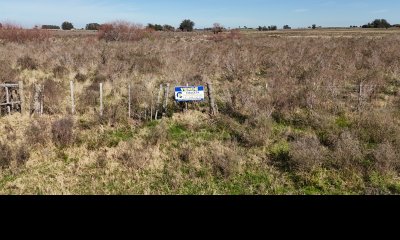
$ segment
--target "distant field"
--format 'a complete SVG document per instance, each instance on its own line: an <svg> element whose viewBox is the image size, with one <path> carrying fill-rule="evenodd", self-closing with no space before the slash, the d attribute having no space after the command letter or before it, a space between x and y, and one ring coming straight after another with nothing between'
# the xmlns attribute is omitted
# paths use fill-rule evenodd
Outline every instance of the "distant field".
<svg viewBox="0 0 400 240"><path fill-rule="evenodd" d="M247 35L275 37L304 38L336 38L340 37L355 38L376 38L380 38L385 36L396 35L400 35L400 28L384 29L363 29L359 28L357 29L318 29L314 30L306 29L300 29L269 31L247 30L241 30L241 33ZM93 36L97 35L97 31L77 30L68 31L58 30L50 30L50 32L59 37L70 36L78 37L81 36ZM188 33L183 33L159 32L158 34L166 36L176 35L177 36L182 36L208 35L213 34L210 32L198 31L200 32Z"/></svg>

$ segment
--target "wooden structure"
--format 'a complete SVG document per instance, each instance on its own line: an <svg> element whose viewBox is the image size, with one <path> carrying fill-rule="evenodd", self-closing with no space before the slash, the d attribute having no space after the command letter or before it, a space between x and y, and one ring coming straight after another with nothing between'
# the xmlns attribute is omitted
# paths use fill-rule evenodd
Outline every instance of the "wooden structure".
<svg viewBox="0 0 400 240"><path fill-rule="evenodd" d="M9 114L13 112L18 112L23 113L23 86L22 82L18 82L20 83L1 83L0 86L0 115Z"/></svg>

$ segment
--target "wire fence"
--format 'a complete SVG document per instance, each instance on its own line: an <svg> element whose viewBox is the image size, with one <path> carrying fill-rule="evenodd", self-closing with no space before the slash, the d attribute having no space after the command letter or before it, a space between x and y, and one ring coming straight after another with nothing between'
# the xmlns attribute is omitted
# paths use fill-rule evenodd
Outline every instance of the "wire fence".
<svg viewBox="0 0 400 240"><path fill-rule="evenodd" d="M23 83L14 84L4 83L0 85L0 115L6 115L15 112L28 112L32 115L37 115L61 113L64 106L67 113L73 115L84 114L90 112L101 117L108 115L123 115L130 119L147 120L158 119L167 116L172 112L189 110L189 108L201 111L207 111L213 115L217 114L220 102L235 101L232 89L226 89L218 85L212 90L212 84L207 84L208 94L204 101L189 104L175 102L174 85L168 83L157 86L147 86L142 83L93 83L84 87L78 86L71 80L68 91L68 95L66 89L58 89L50 84L37 84L31 87L30 93L25 95ZM358 110L382 98L382 94L398 96L400 86L384 84L347 84L343 85L327 84L319 84L293 85L290 89L274 84L266 84L264 85L250 86L246 89L241 89L241 96L245 96L243 102L253 102L252 106L260 106L259 99L268 95L284 99L295 93L307 98L308 107L313 108L316 99L336 102L338 104L346 105L352 108ZM196 87L201 84L192 84ZM56 101L57 97L61 100Z"/></svg>

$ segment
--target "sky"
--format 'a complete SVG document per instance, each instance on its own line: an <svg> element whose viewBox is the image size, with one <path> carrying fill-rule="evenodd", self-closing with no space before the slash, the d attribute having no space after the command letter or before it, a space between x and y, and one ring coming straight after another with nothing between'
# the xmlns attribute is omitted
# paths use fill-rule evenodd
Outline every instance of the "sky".
<svg viewBox="0 0 400 240"><path fill-rule="evenodd" d="M325 27L347 27L351 25L360 25L368 23L377 18L386 18L391 24L400 23L400 0L394 0L96 0L65 0L61 1L55 0L0 0L0 22L10 22L20 24L26 27L45 24L60 25L64 21L71 21L76 28L83 28L88 23L96 22L103 23L118 20L124 20L147 25L148 23L167 24L177 27L183 19L190 19L195 22L197 28L211 27L216 21L226 27L234 28L247 26L252 27L275 25L281 27L287 24L294 28L307 27L313 24Z"/></svg>

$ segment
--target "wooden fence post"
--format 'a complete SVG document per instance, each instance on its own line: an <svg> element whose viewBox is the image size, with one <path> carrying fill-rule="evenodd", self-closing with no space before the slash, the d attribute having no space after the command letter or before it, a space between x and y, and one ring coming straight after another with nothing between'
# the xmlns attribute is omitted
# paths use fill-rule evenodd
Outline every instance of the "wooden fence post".
<svg viewBox="0 0 400 240"><path fill-rule="evenodd" d="M41 85L40 96L40 116L44 115L43 114L44 104L44 85Z"/></svg>
<svg viewBox="0 0 400 240"><path fill-rule="evenodd" d="M41 110L41 86L38 84L35 85L34 103L34 109L33 113L36 113L34 114L39 115Z"/></svg>
<svg viewBox="0 0 400 240"><path fill-rule="evenodd" d="M166 116L168 108L168 103L169 91L170 85L169 82L166 86L165 93L165 101L163 109L164 108L163 116Z"/></svg>
<svg viewBox="0 0 400 240"><path fill-rule="evenodd" d="M103 117L103 107L104 109L103 102L103 83L100 83L100 116Z"/></svg>
<svg viewBox="0 0 400 240"><path fill-rule="evenodd" d="M207 84L208 91L208 95L210 102L210 115L213 116L217 115L217 111L215 105L215 101L213 93L213 84L209 82Z"/></svg>
<svg viewBox="0 0 400 240"><path fill-rule="evenodd" d="M70 81L70 85L71 101L71 112L73 116L75 113L75 106L74 91L74 85L73 81Z"/></svg>
<svg viewBox="0 0 400 240"><path fill-rule="evenodd" d="M10 104L9 106L10 102L10 97L9 88L7 87L5 87L6 93L6 98L7 114L9 114L10 116L11 111Z"/></svg>
<svg viewBox="0 0 400 240"><path fill-rule="evenodd" d="M160 85L159 93L158 95L156 108L155 119L156 121L158 118L159 109L161 104L162 90L163 85L161 84Z"/></svg>
<svg viewBox="0 0 400 240"><path fill-rule="evenodd" d="M361 110L363 101L363 82L360 82L358 92L358 110Z"/></svg>
<svg viewBox="0 0 400 240"><path fill-rule="evenodd" d="M21 114L24 114L25 113L25 109L24 105L25 103L24 98L24 94L23 81L19 81L18 86L19 84L19 92L20 108Z"/></svg>
<svg viewBox="0 0 400 240"><path fill-rule="evenodd" d="M129 93L128 94L129 101L128 99L128 107L129 105L128 114L130 120L131 118L131 84L129 84L128 89Z"/></svg>

